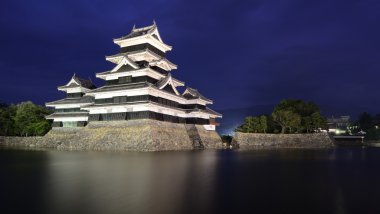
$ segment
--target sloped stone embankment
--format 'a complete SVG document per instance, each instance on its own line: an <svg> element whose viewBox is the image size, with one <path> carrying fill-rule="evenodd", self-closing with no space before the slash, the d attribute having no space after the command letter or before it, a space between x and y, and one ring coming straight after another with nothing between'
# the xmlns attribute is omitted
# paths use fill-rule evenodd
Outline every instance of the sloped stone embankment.
<svg viewBox="0 0 380 214"><path fill-rule="evenodd" d="M42 137L2 137L3 144L14 146L38 147L45 148L56 148L62 150L97 150L120 151L156 151L179 150L189 150L193 149L193 140L189 137L184 124L178 124L153 120L146 119L144 120L117 121L91 122L84 128L55 128ZM222 148L222 144L221 139L215 131L206 131L202 125L195 125L200 137L205 147L214 149L218 148Z"/></svg>
<svg viewBox="0 0 380 214"><path fill-rule="evenodd" d="M316 148L333 147L333 141L327 133L298 134L270 134L252 133L248 133L236 132L234 135L233 141L237 143L241 149L248 149L273 148Z"/></svg>

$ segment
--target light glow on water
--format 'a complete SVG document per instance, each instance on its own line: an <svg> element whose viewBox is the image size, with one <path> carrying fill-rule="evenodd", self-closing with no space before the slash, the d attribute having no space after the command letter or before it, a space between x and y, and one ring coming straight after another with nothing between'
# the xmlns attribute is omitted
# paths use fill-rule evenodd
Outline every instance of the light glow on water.
<svg viewBox="0 0 380 214"><path fill-rule="evenodd" d="M235 213L254 208L259 213L265 212L340 213L380 213L377 203L380 196L380 188L377 184L380 179L379 167L380 159L380 148L354 148L320 149L292 149L249 151L240 152L234 151L204 151L137 153L132 152L116 153L90 152L30 151L0 149L0 186L4 193L1 199L4 209L27 213Z"/></svg>

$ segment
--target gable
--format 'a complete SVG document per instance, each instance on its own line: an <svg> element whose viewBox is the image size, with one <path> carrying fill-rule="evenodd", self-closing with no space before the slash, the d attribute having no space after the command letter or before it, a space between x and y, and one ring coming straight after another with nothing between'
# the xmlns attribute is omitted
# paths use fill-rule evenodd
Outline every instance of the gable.
<svg viewBox="0 0 380 214"><path fill-rule="evenodd" d="M159 33L158 30L157 26L156 26L152 29L155 29L151 32L151 36L161 42L163 42Z"/></svg>
<svg viewBox="0 0 380 214"><path fill-rule="evenodd" d="M175 86L173 82L173 80L170 74L169 75L162 79L157 83L158 85L156 86L160 89L163 89L169 87L173 88L171 89L176 95L180 95Z"/></svg>
<svg viewBox="0 0 380 214"><path fill-rule="evenodd" d="M182 95L186 98L190 99L197 98L195 96L187 92L186 92Z"/></svg>
<svg viewBox="0 0 380 214"><path fill-rule="evenodd" d="M126 57L124 57L122 61L115 67L111 70L111 72L115 72L122 68L122 67L124 68L128 68L125 66L129 66L134 69L138 69L140 67L137 64L128 58Z"/></svg>
<svg viewBox="0 0 380 214"><path fill-rule="evenodd" d="M67 86L80 86L80 83L76 81L74 77L72 78L71 79L66 85Z"/></svg>
<svg viewBox="0 0 380 214"><path fill-rule="evenodd" d="M176 93L171 85L167 85L163 88L161 89L164 90L168 92L176 94Z"/></svg>

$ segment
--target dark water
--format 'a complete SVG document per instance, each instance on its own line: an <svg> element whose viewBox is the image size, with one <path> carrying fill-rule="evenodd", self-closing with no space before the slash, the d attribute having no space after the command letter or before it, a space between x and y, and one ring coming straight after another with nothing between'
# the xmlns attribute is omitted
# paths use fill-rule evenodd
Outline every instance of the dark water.
<svg viewBox="0 0 380 214"><path fill-rule="evenodd" d="M0 182L1 196L0 213L380 213L380 148L343 148L324 150L274 150L249 152L213 151L141 153L62 152L56 151L33 151L13 150L2 148L0 152Z"/></svg>

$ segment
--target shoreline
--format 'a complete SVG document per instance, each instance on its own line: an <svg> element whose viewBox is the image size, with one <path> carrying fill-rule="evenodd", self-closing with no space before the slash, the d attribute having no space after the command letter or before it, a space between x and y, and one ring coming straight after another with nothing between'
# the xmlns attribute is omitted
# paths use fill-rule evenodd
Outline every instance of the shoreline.
<svg viewBox="0 0 380 214"><path fill-rule="evenodd" d="M90 127L91 131L85 134L94 136L83 136L83 129L67 130L60 130L54 129L44 136L30 137L8 137L0 136L0 145L12 148L39 149L48 149L68 151L105 151L116 152L121 151L144 152L177 151L190 151L198 149L191 146L191 141L187 134L173 134L172 130L180 128L176 125L162 133L162 130L149 135L150 138L143 137L137 132L132 132L135 138L127 138L126 136L131 134L126 127L117 129L118 126L111 127L113 131L103 127L100 129L94 126ZM231 150L244 151L288 149L315 149L332 148L336 146L334 142L327 133L299 134L269 134L245 133L235 132L232 144L237 145ZM215 132L213 137L208 136L209 132L202 133L200 130L202 140L208 140L208 144L203 150L221 150L230 149L223 146ZM142 127L128 127L136 130L140 130L144 127L149 130L153 127L149 120L144 122ZM103 137L94 138L101 130ZM165 147L158 147L162 143ZM155 128L160 127L155 124ZM146 127L147 123L151 125ZM161 134L165 135L164 139Z"/></svg>
<svg viewBox="0 0 380 214"><path fill-rule="evenodd" d="M285 148L326 148L335 146L334 141L328 133L319 133L297 134L276 134L254 133L249 133L235 132L233 138L233 143L239 146L239 148L244 149L266 148L270 147Z"/></svg>

